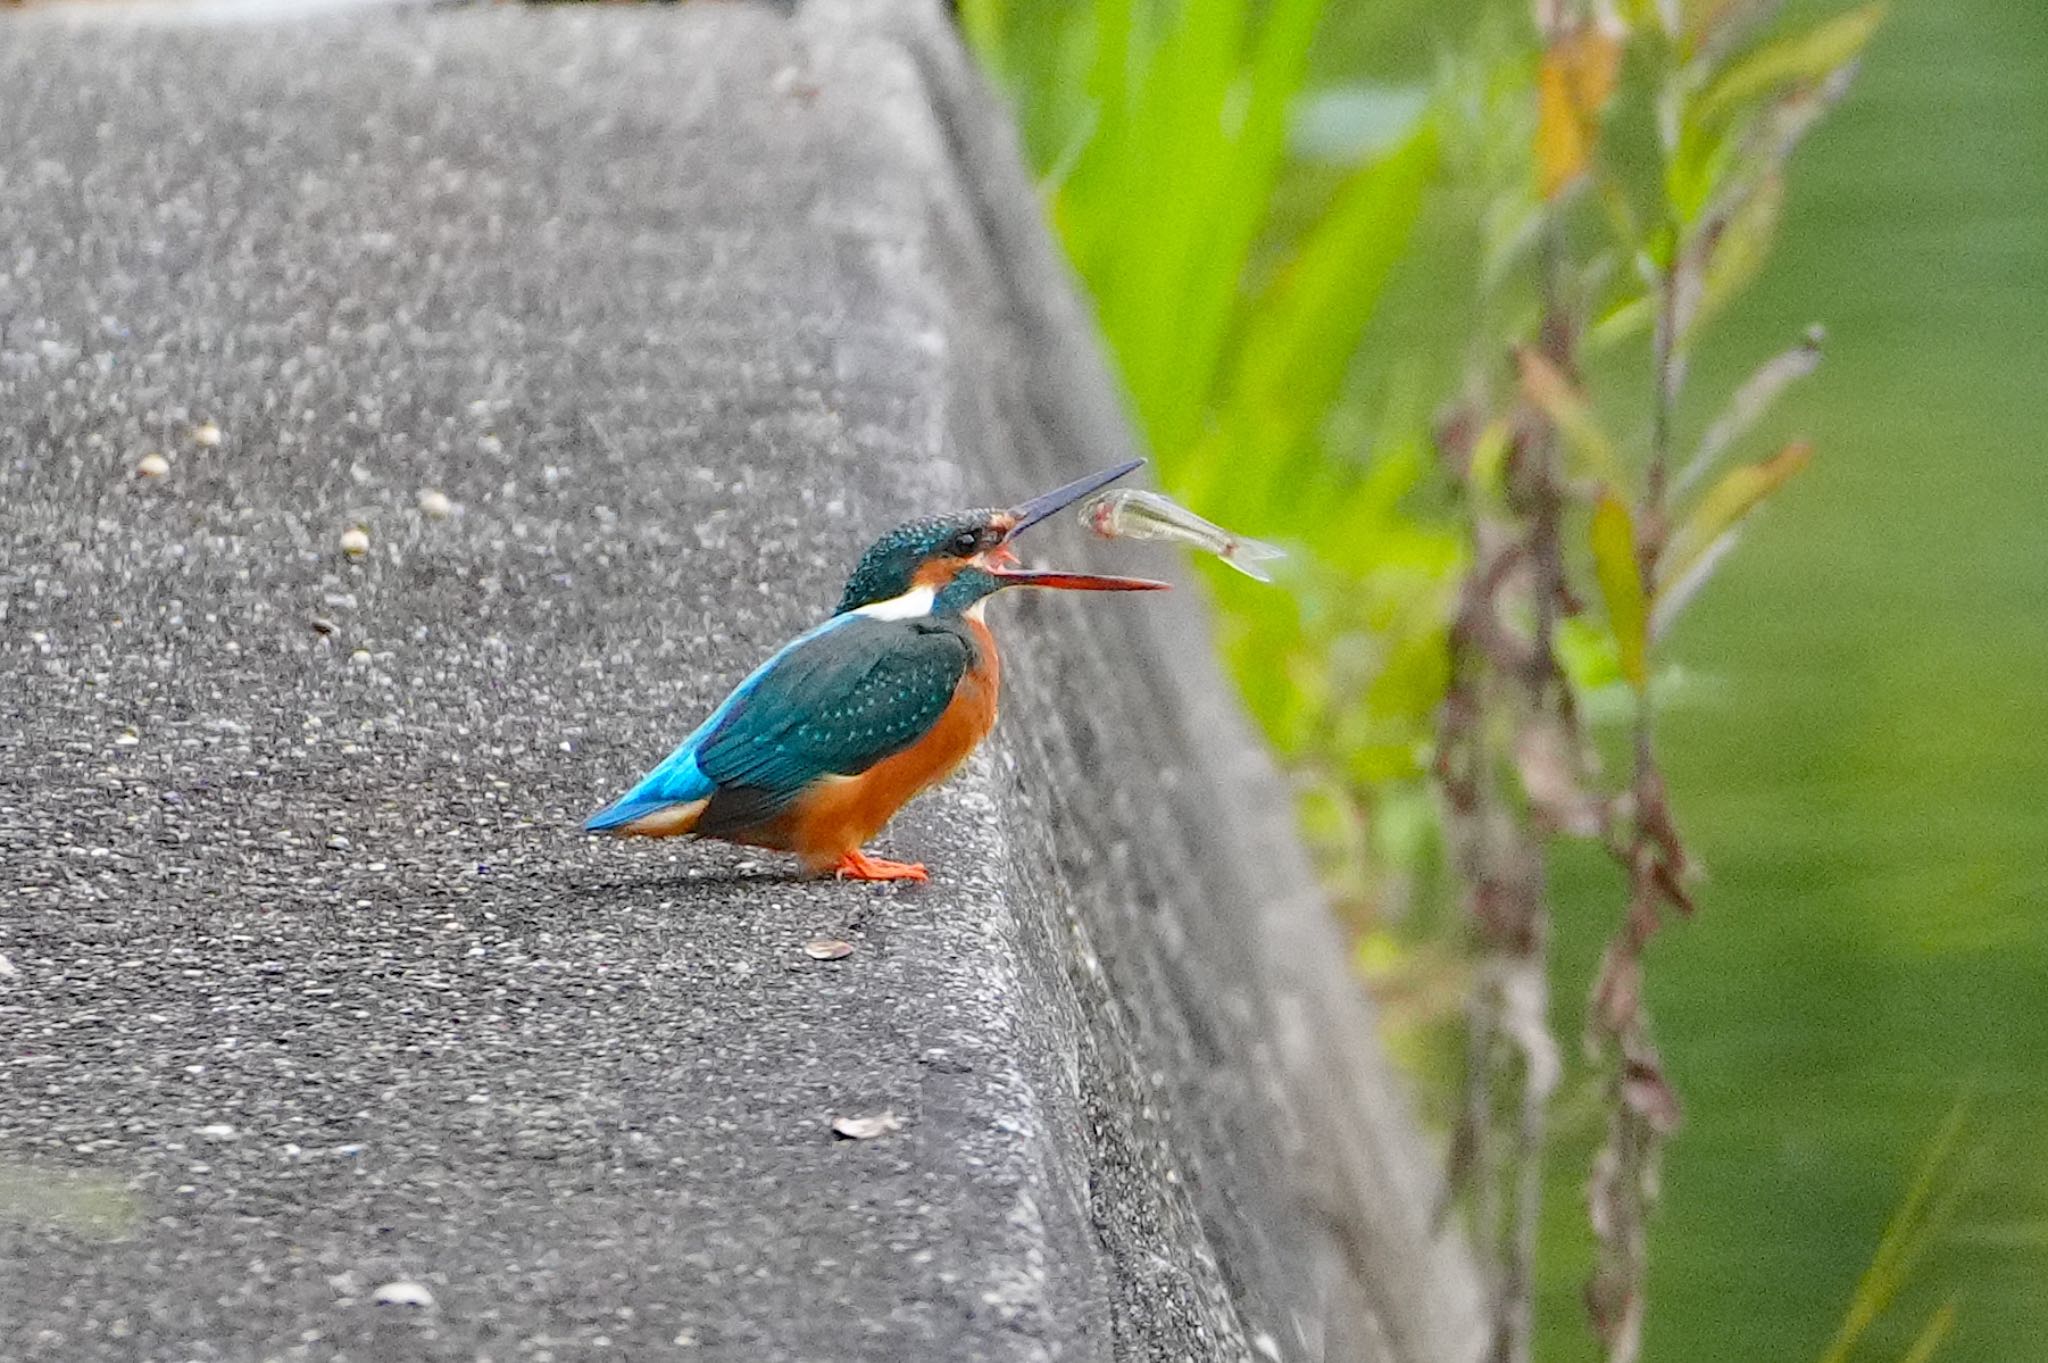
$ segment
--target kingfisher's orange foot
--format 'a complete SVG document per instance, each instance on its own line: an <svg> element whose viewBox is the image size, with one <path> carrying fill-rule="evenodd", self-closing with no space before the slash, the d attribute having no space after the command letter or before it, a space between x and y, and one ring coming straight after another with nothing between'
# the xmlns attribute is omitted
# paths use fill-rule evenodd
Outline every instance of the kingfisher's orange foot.
<svg viewBox="0 0 2048 1363"><path fill-rule="evenodd" d="M841 879L876 881L906 880L922 883L929 879L927 868L920 863L908 863L868 857L858 849L841 854L834 874Z"/></svg>

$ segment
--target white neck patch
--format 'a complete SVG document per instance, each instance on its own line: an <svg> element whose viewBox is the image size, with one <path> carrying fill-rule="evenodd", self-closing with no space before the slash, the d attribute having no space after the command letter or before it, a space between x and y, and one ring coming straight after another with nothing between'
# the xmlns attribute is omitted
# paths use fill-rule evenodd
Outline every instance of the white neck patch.
<svg viewBox="0 0 2048 1363"><path fill-rule="evenodd" d="M901 620L929 616L936 596L936 589L924 584L900 596L860 607L852 613L882 620Z"/></svg>

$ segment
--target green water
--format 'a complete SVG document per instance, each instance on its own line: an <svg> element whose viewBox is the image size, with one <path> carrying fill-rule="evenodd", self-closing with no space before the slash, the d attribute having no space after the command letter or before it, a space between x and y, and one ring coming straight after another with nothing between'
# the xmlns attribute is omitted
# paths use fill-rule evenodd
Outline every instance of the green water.
<svg viewBox="0 0 2048 1363"><path fill-rule="evenodd" d="M1932 1310L1953 1299L1957 1326L1936 1357L1954 1363L2048 1361L2048 445L2038 433L2048 388L2048 7L2037 0L1899 0L1871 52L1854 94L1797 158L1777 255L1737 310L1714 326L1693 390L1715 396L1815 320L1830 327L1829 360L1760 437L1812 436L1819 458L1761 522L1684 624L1674 651L1696 682L1664 726L1669 773L1685 829L1709 872L1699 920L1673 928L1654 948L1652 994L1664 1051L1688 1102L1688 1125L1668 1153L1645 1356L1653 1363L1820 1359L1932 1133L1966 1094L1975 1191L1854 1358L1899 1360ZM1541 1350L1545 1363L1594 1358L1578 1295L1590 1261L1581 1191L1598 1113L1566 1104L1547 1202ZM1467 43L1482 5L1391 3L1336 8L1320 58L1328 79L1427 80L1437 51ZM1560 1035L1578 1036L1585 987L1621 891L1597 856L1578 856L1559 867ZM1391 301L1386 354L1429 345L1457 321L1431 320L1427 272Z"/></svg>
<svg viewBox="0 0 2048 1363"><path fill-rule="evenodd" d="M1668 1155L1665 1209L1657 1226L1649 1360L1818 1359L1906 1184L1918 1149L1962 1093L1972 1094L1971 1142L1981 1161L1973 1195L1859 1358L1898 1359L1930 1309L1954 1297L1959 1321L1939 1359L1991 1363L2048 1359L2048 522L2048 458L2040 428L2048 375L2048 9L2036 4L1909 0L1895 7L1853 98L1794 165L1791 208L1773 265L1720 335L1699 386L1721 392L1746 362L1824 318L1833 338L1827 366L1785 406L1820 458L1752 537L1684 627L1676 653L1712 683L1667 722L1669 766L1684 823L1710 871L1702 917L1661 939L1652 962L1660 1035L1689 1105L1689 1124ZM1547 1230L1546 1360L1591 1357L1579 1319L1583 1146L1560 1150ZM1588 861L1564 869L1567 1035L1614 899L1606 874Z"/></svg>

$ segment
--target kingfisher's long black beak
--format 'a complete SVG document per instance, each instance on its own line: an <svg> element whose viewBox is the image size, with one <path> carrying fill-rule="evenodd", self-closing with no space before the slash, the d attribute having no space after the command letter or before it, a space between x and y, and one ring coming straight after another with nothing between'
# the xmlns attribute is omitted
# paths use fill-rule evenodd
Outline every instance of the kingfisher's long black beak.
<svg viewBox="0 0 2048 1363"><path fill-rule="evenodd" d="M1005 535L1006 540L1014 537L1027 528L1137 469L1145 461L1136 459L1074 481L1052 491L1033 498L1011 509L1008 514L1012 521Z"/></svg>

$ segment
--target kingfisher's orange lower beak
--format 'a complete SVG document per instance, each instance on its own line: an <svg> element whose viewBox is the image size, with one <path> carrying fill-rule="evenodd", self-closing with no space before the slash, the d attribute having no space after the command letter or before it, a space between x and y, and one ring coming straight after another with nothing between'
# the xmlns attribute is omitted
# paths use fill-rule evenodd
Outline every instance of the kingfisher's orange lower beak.
<svg viewBox="0 0 2048 1363"><path fill-rule="evenodd" d="M1005 586L1031 586L1075 590L1110 591L1148 591L1169 589L1169 583L1150 579L1045 570L1035 570L995 567L990 572Z"/></svg>

